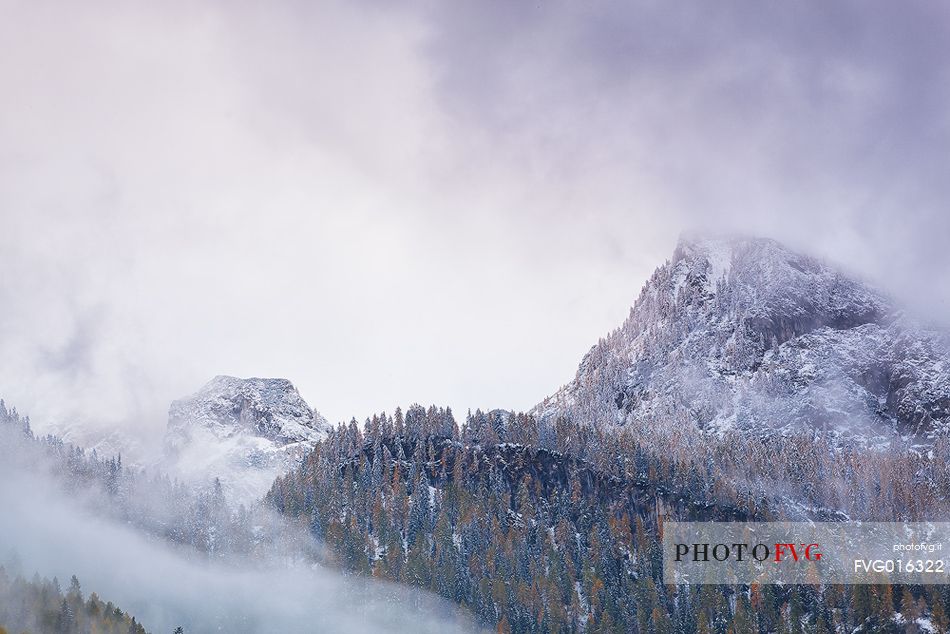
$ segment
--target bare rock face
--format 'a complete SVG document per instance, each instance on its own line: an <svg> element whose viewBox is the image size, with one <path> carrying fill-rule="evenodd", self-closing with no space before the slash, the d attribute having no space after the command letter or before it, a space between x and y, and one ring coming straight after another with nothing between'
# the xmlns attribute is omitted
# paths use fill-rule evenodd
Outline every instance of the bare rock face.
<svg viewBox="0 0 950 634"><path fill-rule="evenodd" d="M168 468L185 480L210 482L219 477L229 497L244 502L263 496L276 476L288 470L327 433L328 423L307 404L290 381L283 379L254 378L244 379L219 375L192 395L171 403L165 441L165 458Z"/></svg>
<svg viewBox="0 0 950 634"><path fill-rule="evenodd" d="M562 415L580 424L607 425L636 424L697 429L708 432L737 429L765 432L812 428L864 443L883 444L899 437L925 445L950 424L950 339L945 332L922 327L898 311L884 295L821 261L794 252L768 238L681 238L671 260L658 269L646 284L623 325L596 344L583 359L573 380L533 410L545 420Z"/></svg>

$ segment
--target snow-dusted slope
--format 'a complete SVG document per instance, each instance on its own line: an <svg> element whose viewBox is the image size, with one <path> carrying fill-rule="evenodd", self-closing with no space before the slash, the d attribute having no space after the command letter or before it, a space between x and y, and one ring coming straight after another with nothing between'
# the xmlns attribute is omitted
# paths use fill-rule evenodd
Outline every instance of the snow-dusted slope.
<svg viewBox="0 0 950 634"><path fill-rule="evenodd" d="M305 402L291 382L285 379L239 378L219 375L191 396L175 401L171 404L165 442L166 465L178 475L189 481L208 482L219 477L229 496L237 501L248 501L263 495L271 485L276 476L288 470L326 433L327 422Z"/></svg>
<svg viewBox="0 0 950 634"><path fill-rule="evenodd" d="M692 425L710 432L731 427L753 430L825 429L838 436L876 444L901 435L922 443L950 424L950 341L945 333L921 328L895 310L888 298L820 261L793 252L773 240L745 238L682 238L669 262L660 267L647 282L624 324L594 346L581 362L575 379L533 410L544 418L565 415L582 424Z"/></svg>

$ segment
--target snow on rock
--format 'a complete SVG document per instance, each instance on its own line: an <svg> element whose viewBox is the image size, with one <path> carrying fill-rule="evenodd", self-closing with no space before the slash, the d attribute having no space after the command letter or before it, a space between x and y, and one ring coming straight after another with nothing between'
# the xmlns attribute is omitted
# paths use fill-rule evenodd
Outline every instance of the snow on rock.
<svg viewBox="0 0 950 634"><path fill-rule="evenodd" d="M260 497L268 490L276 476L287 471L327 433L327 421L307 404L290 381L283 379L257 378L242 379L228 376L217 376L191 396L175 401L171 404L164 445L166 466L179 477L192 482L210 482L219 477L228 496L236 502L248 502Z"/></svg>
<svg viewBox="0 0 950 634"><path fill-rule="evenodd" d="M925 444L950 424L950 340L946 333L922 327L896 309L887 297L819 260L793 252L776 241L751 237L682 237L670 261L661 266L647 282L624 324L599 342L584 356L574 380L533 409L543 420L563 415L583 424L674 426L689 424L710 433L731 428L765 431L810 428L877 446L899 437Z"/></svg>

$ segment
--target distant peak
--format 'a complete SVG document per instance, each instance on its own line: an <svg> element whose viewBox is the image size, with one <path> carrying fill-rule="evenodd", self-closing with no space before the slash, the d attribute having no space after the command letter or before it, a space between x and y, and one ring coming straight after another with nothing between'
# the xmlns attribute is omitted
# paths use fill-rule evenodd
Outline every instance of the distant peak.
<svg viewBox="0 0 950 634"><path fill-rule="evenodd" d="M194 394L173 402L170 408L169 428L195 425L255 428L259 434L283 442L293 442L313 436L325 422L303 399L291 381L283 378L241 378L225 375L217 375Z"/></svg>
<svg viewBox="0 0 950 634"><path fill-rule="evenodd" d="M327 421L311 408L287 378L242 378L226 375L217 375L193 394L171 402L164 445L166 460L177 475L191 481L208 481L215 477L220 478L230 495L245 501L259 498L277 475L287 471L327 433Z"/></svg>

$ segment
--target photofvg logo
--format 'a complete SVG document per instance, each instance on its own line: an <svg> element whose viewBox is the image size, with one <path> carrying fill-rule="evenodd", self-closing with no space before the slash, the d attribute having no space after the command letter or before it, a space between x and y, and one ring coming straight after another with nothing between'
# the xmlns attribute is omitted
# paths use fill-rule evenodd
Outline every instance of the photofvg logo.
<svg viewBox="0 0 950 634"><path fill-rule="evenodd" d="M672 584L727 584L900 583L929 584L950 582L950 566L943 561L943 541L950 541L950 523L870 523L848 522L811 523L769 522L765 523L665 522L663 528L664 582Z"/></svg>
<svg viewBox="0 0 950 634"><path fill-rule="evenodd" d="M796 543L792 542L768 544L761 543L751 544L743 542L733 543L718 543L713 544L705 543L675 543L676 562L680 562L691 556L693 562L707 562L711 561L724 562L733 557L738 563L750 559L759 562L771 561L775 563L811 561L820 561L822 557L819 543Z"/></svg>

